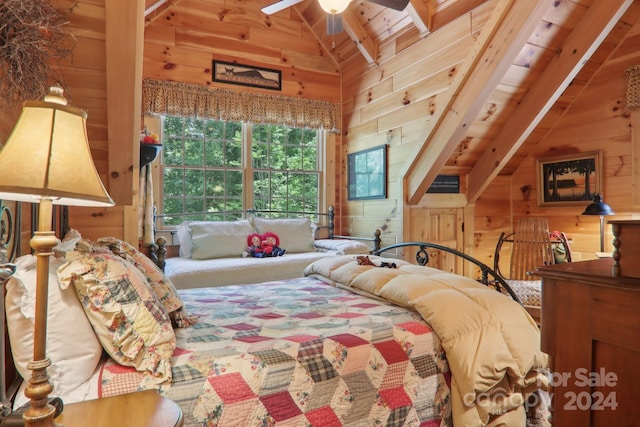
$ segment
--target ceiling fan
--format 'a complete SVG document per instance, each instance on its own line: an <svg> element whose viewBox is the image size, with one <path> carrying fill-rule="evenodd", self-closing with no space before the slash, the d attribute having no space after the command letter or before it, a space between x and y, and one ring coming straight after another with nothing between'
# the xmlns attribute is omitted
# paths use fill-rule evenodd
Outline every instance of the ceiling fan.
<svg viewBox="0 0 640 427"><path fill-rule="evenodd" d="M327 19L327 34L331 35L341 32L343 28L341 14L349 5L354 0L318 0L320 7L329 14L331 19ZM270 15L285 9L296 4L303 2L305 0L282 0L261 9L263 13ZM400 11L405 9L410 0L366 0L366 1L396 10Z"/></svg>

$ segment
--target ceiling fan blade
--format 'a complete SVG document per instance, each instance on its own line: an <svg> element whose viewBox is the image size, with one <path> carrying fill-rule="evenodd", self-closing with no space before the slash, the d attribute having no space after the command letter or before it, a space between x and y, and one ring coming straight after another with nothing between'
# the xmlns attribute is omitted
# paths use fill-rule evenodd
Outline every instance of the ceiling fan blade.
<svg viewBox="0 0 640 427"><path fill-rule="evenodd" d="M326 21L326 31L327 35L331 35L339 33L343 31L343 22L341 14L327 14Z"/></svg>
<svg viewBox="0 0 640 427"><path fill-rule="evenodd" d="M396 10L400 11L404 10L410 1L411 0L366 0L372 3L387 7Z"/></svg>
<svg viewBox="0 0 640 427"><path fill-rule="evenodd" d="M265 7L260 10L267 15L270 15L278 12L296 4L300 3L305 0L283 0Z"/></svg>

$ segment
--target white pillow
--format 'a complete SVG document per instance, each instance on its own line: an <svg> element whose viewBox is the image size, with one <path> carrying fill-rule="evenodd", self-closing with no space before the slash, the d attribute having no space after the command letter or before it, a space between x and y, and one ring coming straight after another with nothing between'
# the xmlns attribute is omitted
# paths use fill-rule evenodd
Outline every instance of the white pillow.
<svg viewBox="0 0 640 427"><path fill-rule="evenodd" d="M306 252L311 252L315 251L314 244L314 239L315 227L309 218L289 219L268 219L252 217L252 222L257 233L262 234L269 231L278 235L280 240L280 247L289 253Z"/></svg>
<svg viewBox="0 0 640 427"><path fill-rule="evenodd" d="M179 256L185 258L191 258L193 250L191 225L196 224L206 224L213 223L210 221L186 221L177 226L176 233L178 238L179 246Z"/></svg>
<svg viewBox="0 0 640 427"><path fill-rule="evenodd" d="M54 387L53 395L62 397L73 391L92 376L102 355L102 348L86 316L73 288L60 289L56 273L58 268L65 260L51 257L50 262L48 298L47 333L47 354L52 364L47 370ZM26 255L16 259L16 271L7 284L6 301L7 324L15 365L23 379L30 379L31 373L26 364L33 358L33 338L36 278L36 256Z"/></svg>
<svg viewBox="0 0 640 427"><path fill-rule="evenodd" d="M362 242L348 239L317 239L314 244L318 248L322 250L334 251L340 254L346 255L353 254L368 254L372 250L367 245Z"/></svg>
<svg viewBox="0 0 640 427"><path fill-rule="evenodd" d="M201 223L190 223L193 250L190 256L194 259L207 259L229 257L241 257L247 245L247 236L254 232L251 223L247 220L239 220L235 221L221 221Z"/></svg>

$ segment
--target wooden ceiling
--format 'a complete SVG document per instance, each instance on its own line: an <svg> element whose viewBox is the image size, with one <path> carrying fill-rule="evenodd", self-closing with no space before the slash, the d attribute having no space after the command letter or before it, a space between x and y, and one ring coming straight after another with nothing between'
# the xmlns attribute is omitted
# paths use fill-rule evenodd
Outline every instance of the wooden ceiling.
<svg viewBox="0 0 640 427"><path fill-rule="evenodd" d="M306 0L268 17L260 10L278 0L146 0L145 18L147 25L157 19L171 20L176 29L209 38L216 53L256 60L266 64L288 65L321 73L338 74L356 57L374 67L389 59L384 49L392 42L398 52L470 12L491 15L476 44L453 82L442 114L425 133L423 148L410 165L406 177L409 203L416 203L438 173L469 174L468 202L473 203L498 174L511 174L561 118L587 84L607 73L624 73L625 68L640 62L640 0L561 0L541 2L520 2L516 8L510 0L411 0L405 11L397 11L362 0L354 0L343 15L345 31L332 36L326 34L326 13L321 10L316 0ZM278 36L267 30L278 27ZM285 46L276 52L270 46ZM145 33L145 39L154 33Z"/></svg>
<svg viewBox="0 0 640 427"><path fill-rule="evenodd" d="M327 20L332 18L320 8L317 0L308 0L296 6L296 11L310 27L313 33L321 42L338 62L342 62L354 55L360 53L371 65L378 62L379 48L386 40L410 31L423 37L461 16L484 2L486 0L411 0L405 10L398 11L366 1L353 1L342 15L344 31L335 35L328 35L326 31Z"/></svg>
<svg viewBox="0 0 640 427"><path fill-rule="evenodd" d="M409 32L413 33L419 37L423 37L447 24L481 4L487 0L411 0L405 10L398 11L363 0L354 0L342 15L344 31L330 36L326 31L327 21L331 17L321 9L317 0L306 0L270 16L260 12L263 7L276 3L279 0L251 0L230 2L223 0L145 0L145 17L148 24L159 18L167 19L173 12L186 16L192 14L200 19L190 20L194 31L207 29L198 25L209 19L226 26L226 30L209 26L209 31L220 37L233 41L249 41L252 26L269 28L273 26L286 27L286 21L302 22L319 43L321 51L315 54L330 57L336 64L340 64L354 55L359 54L366 58L369 63L376 63L379 53L379 48L387 39ZM185 26L189 25L187 20L182 20Z"/></svg>

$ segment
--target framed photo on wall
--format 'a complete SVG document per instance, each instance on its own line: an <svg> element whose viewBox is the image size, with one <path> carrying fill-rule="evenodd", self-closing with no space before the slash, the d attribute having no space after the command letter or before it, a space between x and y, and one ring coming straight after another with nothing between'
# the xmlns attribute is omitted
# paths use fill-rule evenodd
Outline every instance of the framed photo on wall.
<svg viewBox="0 0 640 427"><path fill-rule="evenodd" d="M348 200L378 199L387 197L387 144L360 151L348 155Z"/></svg>
<svg viewBox="0 0 640 427"><path fill-rule="evenodd" d="M213 60L212 69L212 77L213 81L217 82L275 90L281 90L282 83L280 70L271 69L228 62Z"/></svg>
<svg viewBox="0 0 640 427"><path fill-rule="evenodd" d="M603 168L602 155L600 151L594 151L540 159L536 160L536 166L538 186L538 206L582 205L592 202L596 193L602 193L602 178Z"/></svg>

